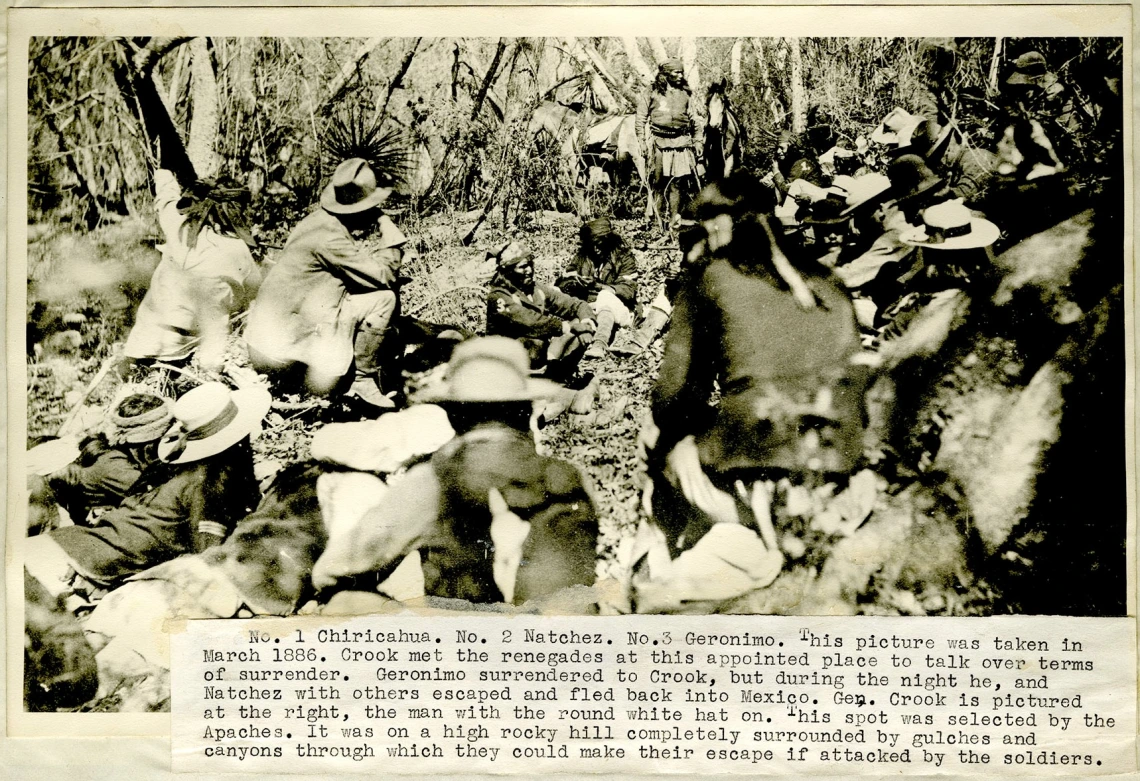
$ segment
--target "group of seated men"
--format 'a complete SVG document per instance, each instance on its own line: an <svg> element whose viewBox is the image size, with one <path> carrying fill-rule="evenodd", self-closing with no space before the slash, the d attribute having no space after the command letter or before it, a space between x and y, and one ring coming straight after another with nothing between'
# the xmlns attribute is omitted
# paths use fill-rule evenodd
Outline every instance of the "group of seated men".
<svg viewBox="0 0 1140 781"><path fill-rule="evenodd" d="M442 380L410 408L356 424L329 424L315 438L312 456L325 464L294 485L278 482L263 496L254 474L251 444L272 401L264 385L237 391L209 382L173 401L148 394L129 395L112 412L111 441L89 437L75 462L30 479L33 497L65 507L64 520L41 513L29 525L25 570L52 597L87 606L131 579L131 590L99 605L89 627L113 641L115 617L143 604L187 607L170 586L194 581L230 598L195 605L202 616L290 613L317 590L433 596L515 604L593 581L597 515L578 467L539 454L529 433L534 403L594 384L580 363L606 355L618 329L627 328L627 351L643 350L675 313L643 443L656 490L647 498L658 532L639 532L637 547L657 564L641 570L639 610L675 610L692 601L728 599L772 582L782 568L770 511L783 473L830 486L854 511L819 512L841 526L867 516L872 479L848 479L858 460L860 400L868 380L864 353L900 336L922 311L987 273L989 253L1027 229L1025 211L1045 220L1056 190L1064 168L1041 118L1013 117L993 152L968 146L954 122L895 109L870 133L874 147L851 151L829 143L826 125L815 125L807 143L783 136L768 185L744 175L705 190L680 221L682 272L653 302L637 332L637 262L608 217L583 223L576 252L553 285L536 282L533 252L516 240L489 254L497 263L487 296L487 336L457 344ZM282 252L264 274L252 258L240 191L223 181L180 190L172 175L159 171L155 204L167 243L125 351L134 360L184 360L195 350L204 368L221 366L232 316L250 307L244 334L251 364L278 388L303 386L316 395L346 392L383 411L397 405L379 378L385 337L398 314L404 235L381 210L395 188L391 178L359 158L339 165L314 211L294 228ZM1017 61L1010 87L1044 80L1037 57ZM1002 201L1012 187L1020 196L1016 215ZM412 586L397 573L414 558ZM705 414L713 390L719 392L718 412Z"/></svg>

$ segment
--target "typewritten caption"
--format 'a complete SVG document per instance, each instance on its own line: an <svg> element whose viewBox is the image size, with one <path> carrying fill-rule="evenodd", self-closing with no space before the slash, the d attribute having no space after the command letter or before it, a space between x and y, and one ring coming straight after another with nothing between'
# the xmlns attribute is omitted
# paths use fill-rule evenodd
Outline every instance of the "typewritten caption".
<svg viewBox="0 0 1140 781"><path fill-rule="evenodd" d="M1089 775L1135 770L1136 678L1132 657L1129 620L1010 617L994 619L715 617L639 617L635 619L378 617L192 622L172 637L172 758L177 771L312 772L335 770L390 773L499 772L525 768L530 772L866 772Z"/></svg>

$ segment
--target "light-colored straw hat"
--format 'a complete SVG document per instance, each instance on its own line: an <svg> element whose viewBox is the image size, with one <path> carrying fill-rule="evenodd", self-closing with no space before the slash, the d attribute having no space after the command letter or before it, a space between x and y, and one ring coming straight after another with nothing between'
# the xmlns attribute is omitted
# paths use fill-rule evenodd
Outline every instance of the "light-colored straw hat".
<svg viewBox="0 0 1140 781"><path fill-rule="evenodd" d="M952 199L928 208L923 212L923 225L901 234L900 240L908 245L941 250L956 250L989 247L1000 237L1000 229L988 220L974 216L961 199Z"/></svg>
<svg viewBox="0 0 1140 781"><path fill-rule="evenodd" d="M174 403L172 410L175 423L159 443L159 458L167 463L179 464L195 462L223 452L254 432L271 407L271 397L269 391L261 386L232 391L223 383L211 382L197 387L187 392Z"/></svg>
<svg viewBox="0 0 1140 781"><path fill-rule="evenodd" d="M529 358L525 348L518 341L502 336L488 336L468 340L455 347L441 386L427 389L415 399L420 402L500 402L533 400L550 397L562 390L561 386L548 380L529 377Z"/></svg>
<svg viewBox="0 0 1140 781"><path fill-rule="evenodd" d="M855 179L847 189L847 195L845 201L846 207L843 212L844 216L849 215L862 205L881 200L890 191L891 182L888 176L880 173L869 173Z"/></svg>

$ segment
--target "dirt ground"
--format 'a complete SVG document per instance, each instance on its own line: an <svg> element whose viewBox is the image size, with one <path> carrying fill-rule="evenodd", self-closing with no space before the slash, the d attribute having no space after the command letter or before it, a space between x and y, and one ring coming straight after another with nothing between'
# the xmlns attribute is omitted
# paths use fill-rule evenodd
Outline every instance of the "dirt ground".
<svg viewBox="0 0 1140 781"><path fill-rule="evenodd" d="M944 487L909 476L884 479L870 519L854 534L836 534L807 525L786 507L775 508L790 564L772 587L743 599L730 609L746 612L978 615L1011 610L975 571L959 505ZM112 372L93 388L89 384L129 329L130 317L156 259L150 225L122 225L85 237L52 232L36 237L30 252L28 393L29 437L53 434L87 395L85 419L94 421L120 385ZM590 415L564 415L539 433L539 449L584 467L600 509L599 576L619 576L614 559L619 542L632 534L638 521L641 482L635 451L637 436L647 416L649 397L661 356L661 340L636 358L609 356L588 367L601 378L597 403ZM484 290L493 270L485 254L510 239L525 240L535 252L537 279L552 282L574 247L577 226L573 216L546 212L533 214L527 229L510 236L489 222L480 229L473 247L459 243L471 226L470 215L441 215L421 223L404 225L414 251L405 262L404 312L424 319L482 331L485 319ZM317 426L346 413L325 401L295 396L276 400L255 446L259 475L269 475L288 464L308 457L309 439ZM632 247L640 268L639 301L649 303L680 254L643 231L640 221L616 221ZM185 368L156 368L128 379L174 395L210 377L193 364ZM1004 388L994 386L992 404L958 417L960 427L987 423L969 420L969 414L995 415L1011 403ZM250 371L241 338L233 338L226 369L230 379ZM1004 355L999 345L986 343L980 363L987 373ZM68 287L86 292L67 295Z"/></svg>

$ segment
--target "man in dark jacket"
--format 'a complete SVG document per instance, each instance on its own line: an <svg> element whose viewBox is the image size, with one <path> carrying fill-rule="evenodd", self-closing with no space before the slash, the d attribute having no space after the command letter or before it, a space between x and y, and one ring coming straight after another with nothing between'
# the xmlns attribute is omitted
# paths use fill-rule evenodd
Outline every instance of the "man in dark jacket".
<svg viewBox="0 0 1140 781"><path fill-rule="evenodd" d="M851 472L861 453L864 415L862 404L868 372L858 364L860 345L851 301L821 267L795 266L776 242L771 218L754 210L755 184L741 176L710 186L698 196L696 215L705 235L694 248L705 260L691 269L678 294L659 376L652 397L653 420L643 437L651 477L653 517L662 555L650 567L651 576L637 583L639 612L680 611L687 602L716 602L768 585L779 575L783 559L776 545L769 483L782 477L823 483ZM708 405L715 386L720 387L717 407Z"/></svg>
<svg viewBox="0 0 1140 781"><path fill-rule="evenodd" d="M519 340L529 352L532 368L545 370L545 376L557 382L565 382L576 372L579 361L593 337L593 330L596 326L594 310L586 301L570 296L551 285L535 284L533 253L521 243L511 242L494 255L497 261L497 272L491 283L487 298L487 336L498 335Z"/></svg>
<svg viewBox="0 0 1140 781"><path fill-rule="evenodd" d="M141 475L118 507L102 515L93 526L67 526L26 540L24 568L54 596L85 592L93 595L157 564L185 553L199 551L222 542L236 523L256 506L260 497L253 469L249 437L259 426L270 405L269 392L259 387L232 392L220 383L208 383L186 392L171 409L175 423L159 443L156 461L145 465Z"/></svg>
<svg viewBox="0 0 1140 781"><path fill-rule="evenodd" d="M88 438L82 443L79 459L49 473L28 476L29 502L41 509L62 508L74 523L86 524L90 516L119 505L139 478L144 468L157 459L156 451L159 440L169 427L172 419L169 400L150 394L132 394L121 401L109 415L115 427L113 446L103 434ZM57 512L39 513L29 507L29 536L57 528L59 519Z"/></svg>
<svg viewBox="0 0 1140 781"><path fill-rule="evenodd" d="M598 524L596 511L579 470L571 463L538 454L528 428L532 402L558 392L557 384L529 377L526 351L517 341L493 336L468 340L455 348L443 387L418 399L444 407L457 436L437 451L429 462L413 466L399 481L393 482L380 503L363 515L353 546L323 555L314 567L312 581L319 590L367 572L389 573L410 551L420 551L426 595L469 600L476 603L505 602L519 604L577 585L594 584Z"/></svg>
<svg viewBox="0 0 1140 781"><path fill-rule="evenodd" d="M607 217L599 217L584 224L580 230L580 239L578 251L556 284L561 291L573 297L589 303L597 316L597 330L593 341L585 356L595 358L604 356L616 327L628 326L632 323L637 302L637 269L636 260L625 241L615 230Z"/></svg>

